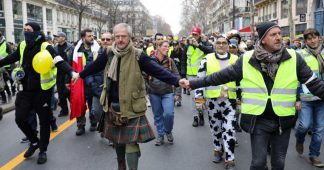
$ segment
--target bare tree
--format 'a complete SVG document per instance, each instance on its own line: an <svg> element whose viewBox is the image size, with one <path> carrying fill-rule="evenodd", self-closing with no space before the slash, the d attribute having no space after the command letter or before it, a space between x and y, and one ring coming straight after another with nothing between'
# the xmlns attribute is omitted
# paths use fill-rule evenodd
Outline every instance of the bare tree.
<svg viewBox="0 0 324 170"><path fill-rule="evenodd" d="M82 19L85 12L91 13L91 7L92 9L96 1L94 0L56 0L59 1L61 3L68 5L72 7L76 10L77 10L78 16L78 29L80 35L82 24Z"/></svg>

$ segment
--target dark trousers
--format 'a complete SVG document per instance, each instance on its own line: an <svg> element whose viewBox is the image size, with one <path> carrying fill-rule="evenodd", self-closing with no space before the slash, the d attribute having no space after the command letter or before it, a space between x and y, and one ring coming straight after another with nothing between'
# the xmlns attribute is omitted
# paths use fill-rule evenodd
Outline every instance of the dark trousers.
<svg viewBox="0 0 324 170"><path fill-rule="evenodd" d="M52 89L44 91L30 92L22 91L18 92L15 103L16 108L16 112L15 114L16 118L15 120L18 126L26 136L32 143L39 142L40 147L40 151L46 151L49 143L50 133L50 121L52 117L51 103ZM32 111L36 112L39 118L40 128L40 138L39 140L28 120L30 118Z"/></svg>
<svg viewBox="0 0 324 170"><path fill-rule="evenodd" d="M95 117L94 114L90 113L91 112L92 104L92 99L93 95L92 94L91 89L90 87L85 85L85 100L87 104L87 107L89 111L89 114L90 124L96 124L97 122ZM78 128L82 128L85 127L86 123L86 118L85 116L86 112L83 113L82 112L80 117L77 117L77 126Z"/></svg>
<svg viewBox="0 0 324 170"><path fill-rule="evenodd" d="M251 141L252 155L252 159L251 163L250 170L267 170L267 152L268 142L271 146L271 170L284 170L286 154L287 152L289 141L291 128L284 129L280 135L279 130L279 124L277 120L269 120L257 118L254 130L252 134L250 135Z"/></svg>
<svg viewBox="0 0 324 170"><path fill-rule="evenodd" d="M64 75L60 74L58 74L57 79L57 90L58 94L59 106L61 107L61 111L60 112L64 114L68 114L69 113L68 109L68 105L67 100L69 100L69 98L70 94L68 89L66 88L65 83L65 79Z"/></svg>

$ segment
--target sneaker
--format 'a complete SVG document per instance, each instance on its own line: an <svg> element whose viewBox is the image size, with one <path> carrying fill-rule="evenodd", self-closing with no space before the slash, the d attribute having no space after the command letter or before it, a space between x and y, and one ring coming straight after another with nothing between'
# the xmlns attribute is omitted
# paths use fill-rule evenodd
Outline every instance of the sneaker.
<svg viewBox="0 0 324 170"><path fill-rule="evenodd" d="M160 136L156 139L155 146L160 146L164 144L164 137L162 136Z"/></svg>
<svg viewBox="0 0 324 170"><path fill-rule="evenodd" d="M47 159L47 157L46 152L40 152L38 157L37 164L42 164L46 163Z"/></svg>
<svg viewBox="0 0 324 170"><path fill-rule="evenodd" d="M36 143L30 144L29 148L27 150L24 155L25 158L31 157L34 153L39 147L39 143L38 142Z"/></svg>
<svg viewBox="0 0 324 170"><path fill-rule="evenodd" d="M204 118L203 113L200 113L199 116L199 124L200 126L204 126Z"/></svg>
<svg viewBox="0 0 324 170"><path fill-rule="evenodd" d="M181 106L181 101L176 101L176 106L179 107Z"/></svg>
<svg viewBox="0 0 324 170"><path fill-rule="evenodd" d="M109 140L108 139L108 144L109 146L113 146L113 142Z"/></svg>
<svg viewBox="0 0 324 170"><path fill-rule="evenodd" d="M235 165L234 161L225 161L225 169L228 170L235 170Z"/></svg>
<svg viewBox="0 0 324 170"><path fill-rule="evenodd" d="M173 133L167 133L166 136L169 143L173 143L174 139L173 135L171 134Z"/></svg>
<svg viewBox="0 0 324 170"><path fill-rule="evenodd" d="M76 136L80 136L84 134L85 132L85 128L83 127L78 127L77 131L76 132Z"/></svg>
<svg viewBox="0 0 324 170"><path fill-rule="evenodd" d="M324 166L324 165L318 157L309 157L310 162L311 160L312 165L319 168L323 168Z"/></svg>
<svg viewBox="0 0 324 170"><path fill-rule="evenodd" d="M28 138L29 137L25 137L23 138L22 138L20 143L29 143L30 142Z"/></svg>
<svg viewBox="0 0 324 170"><path fill-rule="evenodd" d="M296 150L298 153L298 154L302 155L303 154L303 150L304 150L303 144L300 144L296 143Z"/></svg>
<svg viewBox="0 0 324 170"><path fill-rule="evenodd" d="M186 92L187 95L190 95L190 91L188 89Z"/></svg>
<svg viewBox="0 0 324 170"><path fill-rule="evenodd" d="M91 127L90 125L89 131L93 132L97 130L97 124L91 124Z"/></svg>
<svg viewBox="0 0 324 170"><path fill-rule="evenodd" d="M194 119L192 125L193 127L197 127L198 125L198 117L196 116L194 116Z"/></svg>
<svg viewBox="0 0 324 170"><path fill-rule="evenodd" d="M222 157L223 153L220 151L218 151L214 150L214 157L213 161L214 163L218 163L222 162Z"/></svg>

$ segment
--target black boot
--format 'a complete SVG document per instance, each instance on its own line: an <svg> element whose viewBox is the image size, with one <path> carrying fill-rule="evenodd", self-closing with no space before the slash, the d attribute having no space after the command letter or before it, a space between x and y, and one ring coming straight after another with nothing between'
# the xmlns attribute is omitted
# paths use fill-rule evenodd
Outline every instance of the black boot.
<svg viewBox="0 0 324 170"><path fill-rule="evenodd" d="M199 113L199 124L200 126L204 126L204 117L203 113Z"/></svg>
<svg viewBox="0 0 324 170"><path fill-rule="evenodd" d="M26 158L31 157L34 153L39 147L39 143L37 142L38 143L34 143L32 144L31 142L29 148L27 150L24 154L25 159Z"/></svg>
<svg viewBox="0 0 324 170"><path fill-rule="evenodd" d="M37 164L42 164L46 163L47 159L47 157L46 152L40 152L38 157Z"/></svg>
<svg viewBox="0 0 324 170"><path fill-rule="evenodd" d="M126 170L126 160L124 159L118 159L118 170Z"/></svg>
<svg viewBox="0 0 324 170"><path fill-rule="evenodd" d="M76 132L76 136L80 136L84 134L85 132L85 127L78 127L78 128Z"/></svg>
<svg viewBox="0 0 324 170"><path fill-rule="evenodd" d="M96 131L97 129L97 123L91 123L90 129L88 129L92 132Z"/></svg>
<svg viewBox="0 0 324 170"><path fill-rule="evenodd" d="M197 127L198 125L198 117L196 116L194 116L194 119L192 125L193 127Z"/></svg>

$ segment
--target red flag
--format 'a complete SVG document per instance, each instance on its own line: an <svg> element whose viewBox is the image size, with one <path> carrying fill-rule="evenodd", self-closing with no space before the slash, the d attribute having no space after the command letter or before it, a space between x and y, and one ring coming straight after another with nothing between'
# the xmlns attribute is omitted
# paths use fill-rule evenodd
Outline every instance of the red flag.
<svg viewBox="0 0 324 170"><path fill-rule="evenodd" d="M70 98L70 106L71 110L70 119L72 119L76 117L80 117L82 113L85 113L86 109L87 109L85 101L84 86L84 80L82 79L78 79L76 83L71 82L70 84L71 89ZM77 56L73 56L72 67L76 72L81 72L83 69L82 57L82 53L78 53Z"/></svg>

